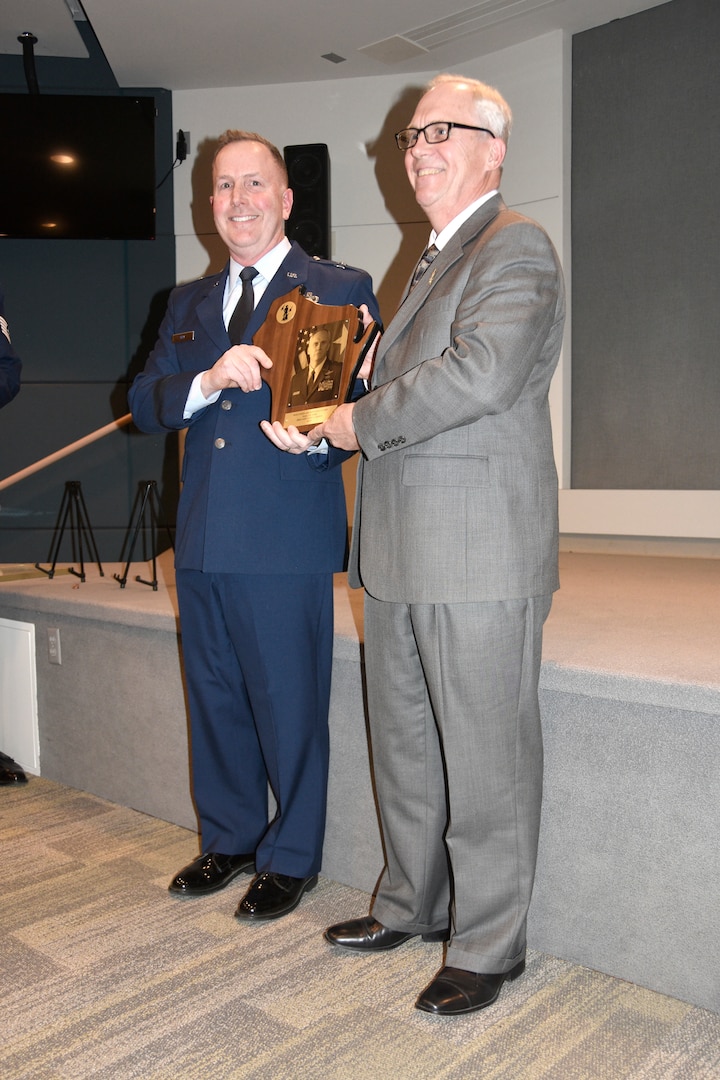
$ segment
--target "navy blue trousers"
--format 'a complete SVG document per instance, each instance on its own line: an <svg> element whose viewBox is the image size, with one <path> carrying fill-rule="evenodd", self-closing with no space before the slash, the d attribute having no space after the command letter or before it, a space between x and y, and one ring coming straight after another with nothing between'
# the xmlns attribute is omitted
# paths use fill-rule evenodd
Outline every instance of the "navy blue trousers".
<svg viewBox="0 0 720 1080"><path fill-rule="evenodd" d="M283 575L208 574L192 570L176 571L184 661L190 710L193 792L200 823L202 850L230 854L256 851L257 872L271 871L297 877L311 876L320 870L325 823L329 745L328 720L333 641L333 575ZM268 783L278 805L274 818L268 821Z"/></svg>

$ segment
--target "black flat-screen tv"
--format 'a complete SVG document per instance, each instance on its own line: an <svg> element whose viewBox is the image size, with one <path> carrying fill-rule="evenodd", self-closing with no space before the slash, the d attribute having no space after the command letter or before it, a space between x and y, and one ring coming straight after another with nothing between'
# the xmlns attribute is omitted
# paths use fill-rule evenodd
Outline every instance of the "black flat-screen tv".
<svg viewBox="0 0 720 1080"><path fill-rule="evenodd" d="M152 96L120 96L0 93L0 131L2 135L2 163L0 167L0 238L117 239L153 239L155 235L155 102Z"/></svg>

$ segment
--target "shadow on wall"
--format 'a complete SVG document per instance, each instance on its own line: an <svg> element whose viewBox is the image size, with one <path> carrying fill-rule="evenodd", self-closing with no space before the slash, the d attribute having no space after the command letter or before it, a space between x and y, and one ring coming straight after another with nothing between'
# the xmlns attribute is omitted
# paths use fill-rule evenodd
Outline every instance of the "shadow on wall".
<svg viewBox="0 0 720 1080"><path fill-rule="evenodd" d="M217 138L207 138L199 142L192 170L191 184L192 194L191 210L194 233L207 252L208 263L201 277L219 273L226 264L228 257L227 248L216 232L210 202L212 191L212 164L217 142Z"/></svg>
<svg viewBox="0 0 720 1080"><path fill-rule="evenodd" d="M376 138L365 145L368 157L374 160L375 176L389 214L401 230L401 244L380 284L376 284L376 294L386 323L399 307L405 286L425 245L425 233L430 230L427 220L417 204L405 170L404 155L397 147L394 134L409 124L418 101L424 92L424 86L409 86L402 91L392 105ZM418 247L418 232L423 236Z"/></svg>

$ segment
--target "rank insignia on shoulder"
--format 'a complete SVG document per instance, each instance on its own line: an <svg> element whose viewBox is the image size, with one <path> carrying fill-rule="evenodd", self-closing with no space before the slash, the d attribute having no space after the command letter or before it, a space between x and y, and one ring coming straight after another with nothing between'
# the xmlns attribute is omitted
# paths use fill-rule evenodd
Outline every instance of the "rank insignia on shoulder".
<svg viewBox="0 0 720 1080"><path fill-rule="evenodd" d="M187 331L183 332L172 334L172 343L180 343L189 342L194 340L194 331Z"/></svg>

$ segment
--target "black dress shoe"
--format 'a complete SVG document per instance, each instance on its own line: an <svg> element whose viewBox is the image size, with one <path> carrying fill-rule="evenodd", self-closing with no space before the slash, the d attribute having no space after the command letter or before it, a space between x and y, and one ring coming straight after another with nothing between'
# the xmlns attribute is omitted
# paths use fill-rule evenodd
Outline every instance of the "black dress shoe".
<svg viewBox="0 0 720 1080"><path fill-rule="evenodd" d="M416 1008L435 1015L444 1016L460 1015L484 1008L492 1004L497 1000L501 987L506 980L511 981L520 976L525 970L525 961L521 960L511 971L503 973L485 974L472 972L454 967L444 967L425 989L416 1001Z"/></svg>
<svg viewBox="0 0 720 1080"><path fill-rule="evenodd" d="M397 947L417 935L408 932L396 931L386 927L370 916L367 916L329 927L324 934L325 939L332 944L347 949L370 952L387 950ZM449 936L448 930L422 934L423 940L430 942L447 940Z"/></svg>
<svg viewBox="0 0 720 1080"><path fill-rule="evenodd" d="M254 854L238 854L230 855L214 852L209 852L202 855L182 869L173 879L168 887L169 891L180 896L203 896L223 888L241 873L254 870Z"/></svg>
<svg viewBox="0 0 720 1080"><path fill-rule="evenodd" d="M314 888L318 880L317 875L300 878L270 872L258 874L234 913L238 919L254 920L273 919L289 913L297 907L304 893Z"/></svg>
<svg viewBox="0 0 720 1080"><path fill-rule="evenodd" d="M0 786L6 786L27 783L27 776L20 766L10 757L0 751Z"/></svg>

